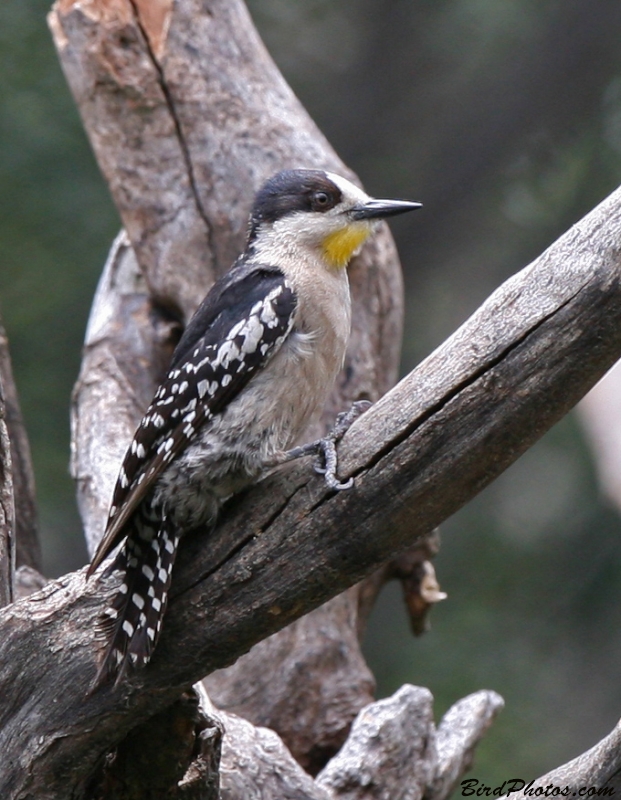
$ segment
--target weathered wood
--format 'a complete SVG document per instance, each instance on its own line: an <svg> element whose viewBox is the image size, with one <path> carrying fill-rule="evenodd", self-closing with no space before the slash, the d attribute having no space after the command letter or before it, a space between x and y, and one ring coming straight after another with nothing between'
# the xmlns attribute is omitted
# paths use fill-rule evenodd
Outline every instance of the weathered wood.
<svg viewBox="0 0 621 800"><path fill-rule="evenodd" d="M371 704L361 711L353 724L349 738L339 753L317 777L318 786L328 789L332 797L344 800L365 800L370 797L387 798L394 800L421 800L435 773L437 756L431 692L424 688L405 685L391 697Z"/></svg>
<svg viewBox="0 0 621 800"><path fill-rule="evenodd" d="M494 691L479 691L464 698L453 705L444 716L436 732L437 762L434 776L425 794L426 800L447 800L455 790L460 779L472 766L474 758L474 750L494 719L504 706L504 700Z"/></svg>
<svg viewBox="0 0 621 800"><path fill-rule="evenodd" d="M101 797L107 800L141 800L164 797L168 800L218 800L220 748L223 730L219 722L203 713L200 707L199 698L193 690L189 690L168 707L131 731L131 735L118 744L113 758L104 761L90 783L88 794L92 797Z"/></svg>
<svg viewBox="0 0 621 800"><path fill-rule="evenodd" d="M280 738L274 731L261 727L256 727L243 718L224 712L218 712L225 731L222 746L221 771L221 800L332 800L331 795L316 784L292 757Z"/></svg>
<svg viewBox="0 0 621 800"><path fill-rule="evenodd" d="M128 281L142 284L136 292L115 283L114 274L139 271L126 244L114 246L94 305L84 360L73 403L73 470L90 553L100 538L119 462L160 375L160 365L170 355L168 338L157 338L157 326L170 324L166 310L186 322L215 277L227 269L243 247L249 210L255 190L276 170L294 166L324 167L356 179L334 152L287 85L262 44L241 0L185 0L181 2L134 0L58 0L48 18L59 56L95 153L127 231L141 274ZM305 765L317 770L342 742L357 711L372 699L373 680L355 640L358 604L355 590L332 607L263 645L248 664L241 662L229 682L249 684L275 668L276 658L284 659L280 673L286 677L263 699L256 695L251 718L271 722ZM345 366L322 419L306 436L309 440L330 425L336 414L358 399L378 399L395 381L399 362L403 297L399 264L389 231L385 226L349 268L353 302L353 330ZM309 672L319 663L339 664L339 675L320 691L322 702L307 702L307 731L300 737L298 714L302 691L295 670ZM340 629L347 648L341 648L337 634L323 638L322 627L331 613L330 630ZM324 716L330 707L340 710L341 720ZM221 687L229 679L220 673Z"/></svg>
<svg viewBox="0 0 621 800"><path fill-rule="evenodd" d="M448 341L354 424L341 443L342 476L355 475L355 488L334 495L304 462L267 479L230 503L217 529L189 537L182 547L163 634L152 663L121 686L85 697L101 649L91 624L114 590L114 580L84 583L83 573L71 575L0 612L0 694L10 700L0 708L0 752L10 768L1 771L0 795L23 797L36 785L44 788L41 799L78 785L100 755L144 719L172 702L186 686L210 671L231 663L254 644L354 583L433 528L484 487L572 407L621 354L621 191L617 191L573 228L534 263L504 284Z"/></svg>
<svg viewBox="0 0 621 800"><path fill-rule="evenodd" d="M222 800L325 800L383 798L394 800L413 800L424 796L428 800L440 800L433 790L447 790L455 785L471 761L473 749L503 702L494 692L480 692L458 702L445 716L437 732L433 720L431 694L427 689L406 685L389 698L375 702L361 710L343 747L314 781L298 766L274 731L255 726L239 717L222 711L215 712L224 730L221 765L221 782Z"/></svg>
<svg viewBox="0 0 621 800"><path fill-rule="evenodd" d="M5 606L13 601L13 582L15 567L15 515L10 442L5 417L5 405L2 382L0 379L0 607Z"/></svg>
<svg viewBox="0 0 621 800"><path fill-rule="evenodd" d="M366 697L368 703L373 700L375 681L360 652L356 613L358 597L358 587L354 587L282 631L260 642L228 669L215 671L204 680L209 695L218 708L243 716L254 724L278 731L289 749L308 772L315 774L340 748L349 728L351 710ZM289 697L282 693L282 684L296 689ZM265 664L271 661L275 668L266 671ZM304 659L297 660L291 656L304 653Z"/></svg>
<svg viewBox="0 0 621 800"><path fill-rule="evenodd" d="M12 370L7 335L0 321L0 383L3 388L5 408L5 418L10 444L15 512L16 566L25 565L41 571L41 549L38 534L38 528L34 476L29 444L22 416Z"/></svg>
<svg viewBox="0 0 621 800"><path fill-rule="evenodd" d="M180 783L177 791L180 800L221 800L219 775L222 732L218 725L204 729L199 735L199 753L190 766L184 778Z"/></svg>

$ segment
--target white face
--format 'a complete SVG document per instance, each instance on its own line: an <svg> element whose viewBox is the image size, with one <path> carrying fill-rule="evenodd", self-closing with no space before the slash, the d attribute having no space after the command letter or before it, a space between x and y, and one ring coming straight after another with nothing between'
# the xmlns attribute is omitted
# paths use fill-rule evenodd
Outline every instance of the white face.
<svg viewBox="0 0 621 800"><path fill-rule="evenodd" d="M290 214L278 220L273 224L272 233L273 238L283 241L291 237L300 245L322 248L327 236L334 233L347 229L359 230L366 237L374 229L376 222L367 220L353 220L349 213L353 208L365 204L371 199L365 192L343 177L331 172L326 172L326 176L341 190L342 196L341 202L333 208L326 211L309 212L307 211Z"/></svg>

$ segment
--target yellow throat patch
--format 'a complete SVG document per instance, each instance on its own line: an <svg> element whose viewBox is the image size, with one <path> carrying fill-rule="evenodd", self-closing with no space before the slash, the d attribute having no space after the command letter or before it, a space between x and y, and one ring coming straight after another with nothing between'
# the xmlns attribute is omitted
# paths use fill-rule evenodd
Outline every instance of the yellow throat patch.
<svg viewBox="0 0 621 800"><path fill-rule="evenodd" d="M364 224L353 224L331 233L324 239L323 248L326 259L335 267L342 268L346 266L354 253L364 242L368 237L371 232L370 227Z"/></svg>

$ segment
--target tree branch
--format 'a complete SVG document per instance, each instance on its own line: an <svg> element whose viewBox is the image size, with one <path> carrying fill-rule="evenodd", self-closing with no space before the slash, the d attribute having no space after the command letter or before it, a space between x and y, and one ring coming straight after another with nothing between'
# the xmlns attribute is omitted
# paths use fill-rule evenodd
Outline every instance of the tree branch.
<svg viewBox="0 0 621 800"><path fill-rule="evenodd" d="M437 729L436 742L438 757L434 777L425 794L426 800L447 800L453 793L461 776L471 768L474 758L474 750L496 716L504 706L504 701L497 693L490 691L479 691L468 696L455 703L446 713Z"/></svg>
<svg viewBox="0 0 621 800"><path fill-rule="evenodd" d="M182 694L172 705L131 731L130 735L119 744L112 758L108 758L92 781L92 793L107 800L142 800L153 797L164 797L168 800L218 800L220 748L223 731L221 724L212 717L205 714L200 706L200 698L191 690Z"/></svg>
<svg viewBox="0 0 621 800"><path fill-rule="evenodd" d="M469 766L473 748L503 705L501 698L493 692L479 692L460 701L448 711L437 730L434 726L431 694L426 688L405 685L391 697L370 704L360 711L344 746L314 781L298 765L273 731L253 725L237 716L221 711L214 712L224 730L221 765L221 800L367 800L372 796L395 800L440 800L453 790L462 774Z"/></svg>
<svg viewBox="0 0 621 800"><path fill-rule="evenodd" d="M7 605L13 601L13 584L15 568L15 515L10 441L6 421L6 409L3 383L0 375L0 608Z"/></svg>
<svg viewBox="0 0 621 800"><path fill-rule="evenodd" d="M41 571L41 550L38 534L37 512L34 477L29 444L19 404L17 392L12 372L8 341L5 331L0 321L0 383L3 388L5 408L5 419L10 445L15 513L15 534L16 566L26 566Z"/></svg>
<svg viewBox="0 0 621 800"><path fill-rule="evenodd" d="M437 757L432 703L433 699L428 689L405 685L393 696L372 704L363 710L354 721L349 738L339 753L318 776L317 783L334 797L344 800L365 800L370 797L402 797L411 800L420 800L433 778Z"/></svg>
<svg viewBox="0 0 621 800"><path fill-rule="evenodd" d="M270 728L278 732L304 769L314 775L342 746L352 720L352 709L359 709L364 698L371 703L375 687L375 681L360 652L355 613L358 597L356 586L280 631L260 642L227 669L216 671L204 679L204 685L216 707L246 718L255 725ZM264 668L271 661L278 668L269 671ZM283 686L296 688L288 696Z"/></svg>
<svg viewBox="0 0 621 800"><path fill-rule="evenodd" d="M433 528L484 487L568 411L621 354L621 193L619 189L559 240L534 263L504 284L450 339L354 424L341 443L341 477L356 476L355 488L331 494L306 462L268 478L229 504L216 531L199 531L182 546L162 639L152 663L121 686L84 696L95 672L99 648L92 622L114 590L114 580L84 582L83 573L72 574L0 612L0 693L9 700L0 710L0 749L8 763L21 767L2 771L0 794L20 797L41 780L50 797L73 786L91 771L96 760L139 722L174 701L183 689L206 673L232 662L257 642L353 584Z"/></svg>

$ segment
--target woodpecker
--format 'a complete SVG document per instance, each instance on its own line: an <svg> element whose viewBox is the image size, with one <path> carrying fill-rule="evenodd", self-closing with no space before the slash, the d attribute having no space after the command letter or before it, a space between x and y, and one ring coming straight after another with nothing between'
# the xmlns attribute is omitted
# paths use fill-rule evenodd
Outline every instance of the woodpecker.
<svg viewBox="0 0 621 800"><path fill-rule="evenodd" d="M87 572L89 578L118 544L122 544L105 573L119 572L121 583L101 622L108 645L94 683L95 688L149 662L160 635L176 553L182 533L214 522L223 501L276 465L311 452L325 452L326 480L331 489L347 488L335 478L334 437L290 449L323 406L342 366L350 332L351 307L346 267L381 219L419 208L418 202L373 199L343 177L321 170L297 169L280 172L267 181L255 197L245 250L226 275L214 284L187 327L173 355L169 369L146 412L125 455L114 490L106 530Z"/></svg>

